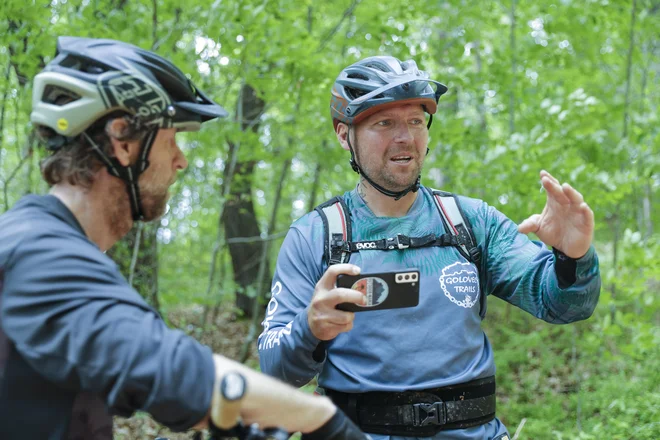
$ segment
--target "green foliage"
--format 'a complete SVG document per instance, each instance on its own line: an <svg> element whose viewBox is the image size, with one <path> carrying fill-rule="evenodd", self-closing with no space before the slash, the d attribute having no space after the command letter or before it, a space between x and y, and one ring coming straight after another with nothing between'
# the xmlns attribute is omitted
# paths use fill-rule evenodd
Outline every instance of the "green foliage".
<svg viewBox="0 0 660 440"><path fill-rule="evenodd" d="M233 117L179 138L190 163L174 188L169 210L158 226L158 296L163 313L194 304L232 309L236 287L232 279L232 265L219 222L226 179L228 140L238 144L238 160L256 163L251 193L262 232L267 230L283 165L291 161L272 235L283 231L314 204L353 187L357 179L348 166L348 153L337 146L328 112L330 86L341 68L362 57L384 53L413 60L449 87L434 121L424 183L485 200L517 222L542 209L545 198L539 191L538 172L544 168L580 190L596 215L596 239L604 281L600 303L593 317L577 325L549 326L493 299L484 325L496 352L500 398L498 413L512 432L525 419L519 438L660 439L660 299L659 169L660 159L658 104L660 6L656 0L556 2L467 1L419 3L340 0L329 2L265 0L178 2L170 0L135 2L120 0L62 1L29 4L16 0L4 0L0 16L0 212L8 208L26 193L48 191L38 177L38 161L43 154L30 137L31 78L54 54L56 34L116 38L162 53L182 68L198 86L228 109ZM243 84L250 84L267 104L257 132L242 131L237 97ZM130 267L131 246L116 250L122 267ZM282 237L271 242L269 257L273 263ZM233 184L248 177L238 174Z"/></svg>

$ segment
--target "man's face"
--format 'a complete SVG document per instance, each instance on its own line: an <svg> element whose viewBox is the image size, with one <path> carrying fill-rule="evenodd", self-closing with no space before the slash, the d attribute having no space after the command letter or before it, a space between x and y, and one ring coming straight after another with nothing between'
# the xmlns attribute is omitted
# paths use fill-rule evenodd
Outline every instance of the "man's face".
<svg viewBox="0 0 660 440"><path fill-rule="evenodd" d="M357 162L365 173L378 184L392 191L402 191L414 184L420 174L426 154L428 139L428 130L426 126L426 115L421 106L404 104L399 106L385 109L371 115L356 125L351 131L351 143L355 151Z"/></svg>
<svg viewBox="0 0 660 440"><path fill-rule="evenodd" d="M140 196L144 213L145 221L150 221L161 217L165 212L166 206L170 196L168 189L175 182L177 171L187 168L187 160L175 141L176 129L169 128L159 130L150 152L149 159L150 165L139 179Z"/></svg>

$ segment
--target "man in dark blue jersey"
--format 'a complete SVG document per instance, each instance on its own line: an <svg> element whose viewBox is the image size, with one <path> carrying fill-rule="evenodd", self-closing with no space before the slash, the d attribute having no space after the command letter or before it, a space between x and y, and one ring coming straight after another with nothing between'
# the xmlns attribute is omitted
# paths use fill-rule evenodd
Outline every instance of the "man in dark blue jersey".
<svg viewBox="0 0 660 440"><path fill-rule="evenodd" d="M265 427L279 426L314 439L334 438L365 439L364 435L327 399L305 394L221 356L181 332L170 329L130 286L104 252L126 234L136 220L149 221L163 215L169 195L167 190L187 163L175 140L177 131L198 131L202 122L226 116L226 111L206 96L174 65L154 53L118 41L65 37L58 39L58 54L34 80L32 121L51 153L42 163L42 174L51 187L49 196L26 196L0 218L0 439L112 439L112 414L128 416L137 410L147 411L158 421L175 430L207 427L210 419L218 427L229 428L239 419Z"/></svg>
<svg viewBox="0 0 660 440"><path fill-rule="evenodd" d="M361 176L356 188L299 219L291 227L279 253L270 302L259 344L262 371L300 387L318 374L320 389L376 440L428 437L438 440L506 440L510 436L495 412L495 366L491 346L480 325L486 311L486 295L494 295L550 323L568 323L588 318L596 306L600 288L598 261L592 244L594 215L578 191L543 171L539 174L548 199L544 210L517 225L483 201L432 190L419 184L422 168L428 149L428 130L439 99L448 89L418 69L414 61L403 61L387 56L368 57L342 70L332 89L331 113L338 141L350 154L352 168ZM364 293L335 286L339 274L362 274L410 270L419 269L419 306L355 313L337 310L338 303L351 302L365 307ZM524 234L534 232L543 243L530 241Z"/></svg>

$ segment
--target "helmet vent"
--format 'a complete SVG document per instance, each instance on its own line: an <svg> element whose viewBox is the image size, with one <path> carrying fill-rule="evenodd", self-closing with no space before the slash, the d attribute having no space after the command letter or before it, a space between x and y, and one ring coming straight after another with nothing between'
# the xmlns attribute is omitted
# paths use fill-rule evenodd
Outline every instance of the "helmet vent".
<svg viewBox="0 0 660 440"><path fill-rule="evenodd" d="M74 101L81 99L81 96L74 92L70 90L54 85L47 85L44 90L42 97L42 101L46 103L55 105L62 106Z"/></svg>
<svg viewBox="0 0 660 440"><path fill-rule="evenodd" d="M59 63L62 67L66 67L83 72L93 74L100 74L108 70L103 65L95 63L89 59L82 59L78 57L72 56L68 56Z"/></svg>
<svg viewBox="0 0 660 440"><path fill-rule="evenodd" d="M350 87L345 87L344 89L347 96L352 100L354 100L366 94L367 93L366 91Z"/></svg>
<svg viewBox="0 0 660 440"><path fill-rule="evenodd" d="M370 64L365 64L365 67L372 68L383 72L387 72L389 70L386 70L382 64L378 63L368 63Z"/></svg>
<svg viewBox="0 0 660 440"><path fill-rule="evenodd" d="M352 73L347 76L347 77L353 79L358 79L366 81L370 80L369 79L367 76L359 73Z"/></svg>

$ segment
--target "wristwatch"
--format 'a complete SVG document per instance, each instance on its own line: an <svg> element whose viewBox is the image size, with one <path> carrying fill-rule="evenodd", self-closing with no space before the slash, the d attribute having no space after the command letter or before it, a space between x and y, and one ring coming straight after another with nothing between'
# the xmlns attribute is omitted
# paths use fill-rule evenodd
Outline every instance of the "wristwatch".
<svg viewBox="0 0 660 440"><path fill-rule="evenodd" d="M238 401L245 395L246 389L246 381L243 375L237 372L227 372L222 379L220 385L220 392L223 398L228 401Z"/></svg>

